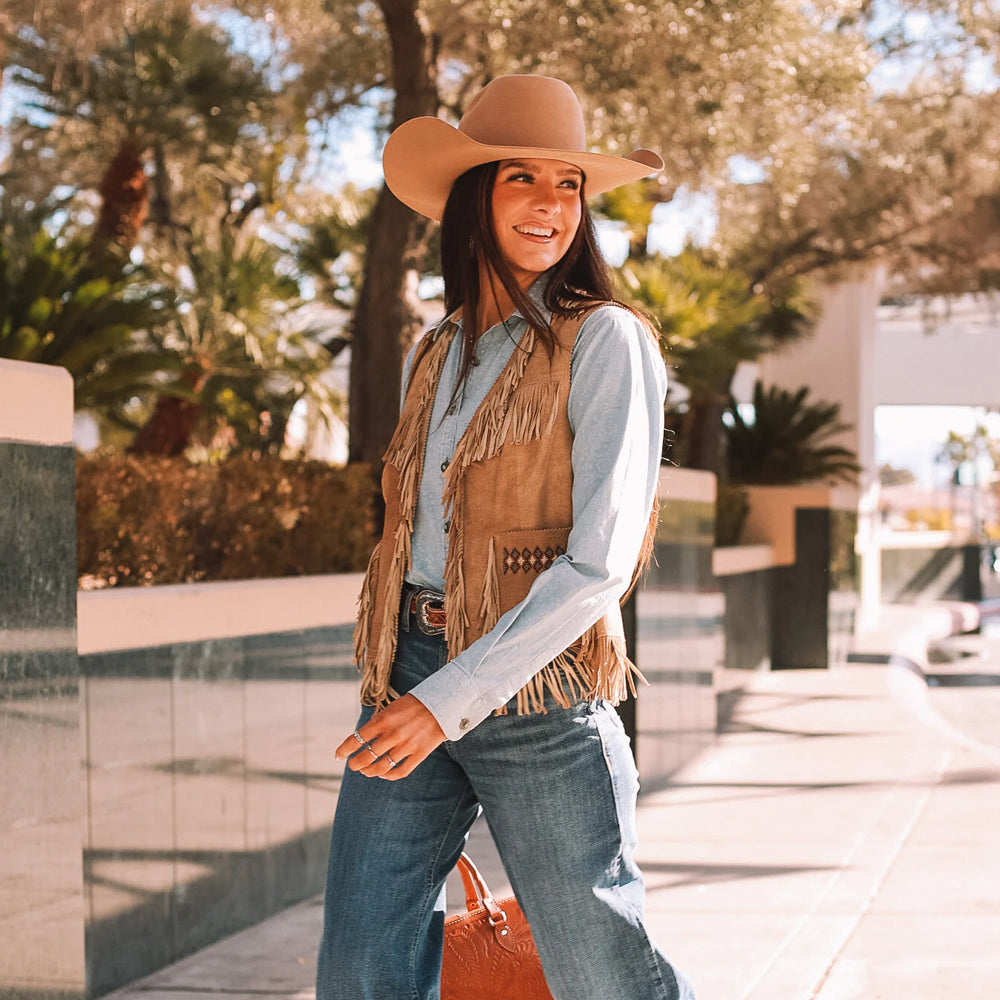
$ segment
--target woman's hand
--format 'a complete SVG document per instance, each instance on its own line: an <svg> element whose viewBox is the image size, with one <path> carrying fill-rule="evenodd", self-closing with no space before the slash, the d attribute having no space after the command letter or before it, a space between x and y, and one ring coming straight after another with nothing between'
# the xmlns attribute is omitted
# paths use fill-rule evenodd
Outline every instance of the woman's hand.
<svg viewBox="0 0 1000 1000"><path fill-rule="evenodd" d="M348 767L367 776L395 780L406 777L435 749L447 740L445 734L430 711L414 696L407 694L390 704L357 731L366 744L360 744L353 733L336 749L336 759L350 758Z"/></svg>

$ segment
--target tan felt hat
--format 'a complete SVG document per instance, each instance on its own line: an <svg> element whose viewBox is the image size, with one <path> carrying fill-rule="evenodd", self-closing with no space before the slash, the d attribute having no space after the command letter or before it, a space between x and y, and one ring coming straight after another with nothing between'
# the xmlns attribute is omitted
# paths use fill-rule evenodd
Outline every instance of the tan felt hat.
<svg viewBox="0 0 1000 1000"><path fill-rule="evenodd" d="M465 170L490 161L518 158L558 159L575 165L585 172L587 195L598 194L664 169L661 157L649 149L639 149L624 157L587 152L582 110L574 91L562 80L534 75L513 75L494 79L477 94L456 128L436 117L418 117L403 123L391 133L383 152L384 177L389 188L401 202L431 219L440 220L453 183Z"/></svg>

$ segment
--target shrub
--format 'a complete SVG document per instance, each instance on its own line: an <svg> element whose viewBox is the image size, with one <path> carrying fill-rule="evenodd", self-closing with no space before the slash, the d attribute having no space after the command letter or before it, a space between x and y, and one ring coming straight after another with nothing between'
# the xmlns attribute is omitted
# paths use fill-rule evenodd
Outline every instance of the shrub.
<svg viewBox="0 0 1000 1000"><path fill-rule="evenodd" d="M754 420L746 423L734 401L729 407L726 431L729 478L734 483L753 485L789 485L815 481L856 483L860 469L854 452L842 446L829 443L831 438L850 428L840 421L840 403L808 402L809 387L802 387L794 393L775 386L766 388L759 379L755 384L753 396Z"/></svg>
<svg viewBox="0 0 1000 1000"><path fill-rule="evenodd" d="M717 487L715 545L722 547L739 545L749 512L749 499L745 487L726 483L720 483Z"/></svg>
<svg viewBox="0 0 1000 1000"><path fill-rule="evenodd" d="M289 576L363 570L374 541L374 484L367 466L334 467L318 462L238 455L218 464L193 465L184 459L153 456L102 455L77 458L78 566L82 588Z"/></svg>

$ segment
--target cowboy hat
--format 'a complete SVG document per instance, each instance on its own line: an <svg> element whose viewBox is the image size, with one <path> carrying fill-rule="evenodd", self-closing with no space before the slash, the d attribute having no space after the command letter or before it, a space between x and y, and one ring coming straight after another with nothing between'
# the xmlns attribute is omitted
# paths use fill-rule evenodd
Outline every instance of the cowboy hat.
<svg viewBox="0 0 1000 1000"><path fill-rule="evenodd" d="M562 80L536 75L513 75L493 79L473 99L457 128L436 117L415 117L396 128L390 136L383 152L384 177L389 188L402 203L433 220L440 220L453 182L464 172L477 165L498 160L519 158L558 159L577 165L585 174L587 195L595 195L662 170L664 161L653 151L641 148L624 157L587 152L582 110L574 91Z"/></svg>

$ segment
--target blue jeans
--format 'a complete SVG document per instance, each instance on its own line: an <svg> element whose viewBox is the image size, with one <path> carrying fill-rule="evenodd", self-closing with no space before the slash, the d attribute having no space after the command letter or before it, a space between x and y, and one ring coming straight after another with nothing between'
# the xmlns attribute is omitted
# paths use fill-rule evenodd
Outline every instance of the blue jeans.
<svg viewBox="0 0 1000 1000"><path fill-rule="evenodd" d="M547 699L548 714L517 715L511 703L507 716L491 716L457 742L445 742L407 778L390 783L346 769L333 826L317 982L317 1000L439 1000L444 916L444 882L463 849L467 833L482 808L515 893L530 924L550 989L557 1000L694 1000L692 988L651 942L643 922L644 886L634 858L637 775L627 738L614 707L605 701L584 702L565 710ZM391 684L401 695L448 660L444 638L423 634L403 616ZM368 706L361 711L359 726L372 716Z"/></svg>

